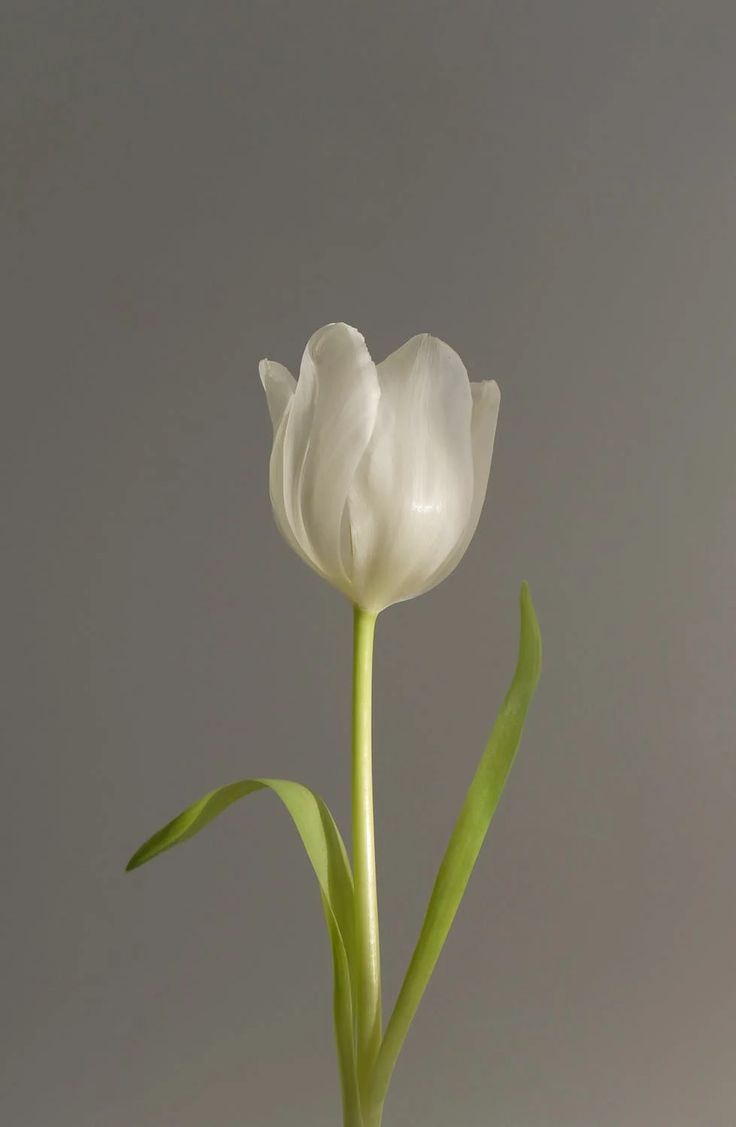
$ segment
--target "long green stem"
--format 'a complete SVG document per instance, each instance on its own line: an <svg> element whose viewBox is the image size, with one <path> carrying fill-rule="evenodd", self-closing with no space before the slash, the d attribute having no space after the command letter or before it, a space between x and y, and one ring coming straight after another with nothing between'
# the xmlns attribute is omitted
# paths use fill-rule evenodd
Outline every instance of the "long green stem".
<svg viewBox="0 0 736 1127"><path fill-rule="evenodd" d="M380 1046L382 1032L380 958L374 827L372 772L372 674L373 644L376 615L355 606L354 613L352 744L352 803L353 867L355 890L355 925L357 965L357 1064L365 1121L370 1123L373 1112L368 1086L372 1068Z"/></svg>

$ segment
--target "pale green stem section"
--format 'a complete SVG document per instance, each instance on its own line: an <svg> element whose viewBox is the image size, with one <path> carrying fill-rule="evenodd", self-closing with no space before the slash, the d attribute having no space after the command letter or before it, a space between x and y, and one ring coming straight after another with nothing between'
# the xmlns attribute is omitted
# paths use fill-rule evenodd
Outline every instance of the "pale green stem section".
<svg viewBox="0 0 736 1127"><path fill-rule="evenodd" d="M379 932L375 851L372 776L372 676L373 644L376 615L355 606L354 613L352 747L352 820L353 870L355 890L355 926L357 969L357 1054L359 1085L361 1089L364 1121L368 1123L381 1121L373 1118L368 1083L371 1070L380 1046L382 1029Z"/></svg>

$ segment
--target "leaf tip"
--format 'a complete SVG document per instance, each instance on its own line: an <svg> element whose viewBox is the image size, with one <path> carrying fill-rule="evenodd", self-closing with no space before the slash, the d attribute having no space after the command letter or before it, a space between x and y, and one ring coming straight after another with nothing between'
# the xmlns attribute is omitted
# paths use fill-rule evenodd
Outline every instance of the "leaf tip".
<svg viewBox="0 0 736 1127"><path fill-rule="evenodd" d="M147 858L143 854L143 850L139 849L130 858L125 867L125 873L130 872L140 867L144 863Z"/></svg>
<svg viewBox="0 0 736 1127"><path fill-rule="evenodd" d="M536 618L529 583L525 580L521 583L519 599L520 608L523 621L528 621L530 617Z"/></svg>
<svg viewBox="0 0 736 1127"><path fill-rule="evenodd" d="M538 679L541 668L542 656L542 648L541 633L528 582L524 580L521 585L520 594L521 625L522 633L526 635L531 645L532 664L534 672L534 679Z"/></svg>

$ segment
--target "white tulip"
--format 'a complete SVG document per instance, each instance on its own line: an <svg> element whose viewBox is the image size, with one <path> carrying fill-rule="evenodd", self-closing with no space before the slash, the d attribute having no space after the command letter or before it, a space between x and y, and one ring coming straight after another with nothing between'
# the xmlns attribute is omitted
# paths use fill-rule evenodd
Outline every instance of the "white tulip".
<svg viewBox="0 0 736 1127"><path fill-rule="evenodd" d="M461 359L447 344L425 333L414 337L376 366L359 331L345 324L330 324L315 332L304 351L298 382L282 365L264 359L259 367L275 435L270 464L270 496L277 525L290 546L316 571L359 607L372 613L425 592L443 580L461 560L476 528L486 493L501 393L495 381L470 382Z"/></svg>

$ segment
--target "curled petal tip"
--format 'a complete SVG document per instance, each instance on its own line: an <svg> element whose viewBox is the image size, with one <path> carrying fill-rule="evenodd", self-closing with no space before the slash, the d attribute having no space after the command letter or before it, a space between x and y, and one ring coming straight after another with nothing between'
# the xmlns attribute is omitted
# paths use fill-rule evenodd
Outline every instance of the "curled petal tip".
<svg viewBox="0 0 736 1127"><path fill-rule="evenodd" d="M307 344L307 353L311 355L315 361L320 360L325 349L331 350L343 348L353 349L365 346L365 339L362 333L352 326L344 322L333 322L325 325L314 333Z"/></svg>
<svg viewBox="0 0 736 1127"><path fill-rule="evenodd" d="M266 396L273 427L275 432L282 419L295 390L296 382L288 370L282 365L265 358L259 362L259 374Z"/></svg>
<svg viewBox="0 0 736 1127"><path fill-rule="evenodd" d="M487 401L500 401L501 393L498 383L494 380L484 380L470 384L475 398L481 398Z"/></svg>

